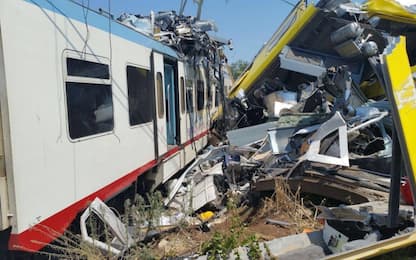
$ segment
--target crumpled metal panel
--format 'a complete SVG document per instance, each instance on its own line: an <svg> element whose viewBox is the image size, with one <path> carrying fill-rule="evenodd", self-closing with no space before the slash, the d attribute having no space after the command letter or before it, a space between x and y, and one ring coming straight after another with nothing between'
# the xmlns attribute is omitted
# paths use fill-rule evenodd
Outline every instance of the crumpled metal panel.
<svg viewBox="0 0 416 260"><path fill-rule="evenodd" d="M345 166L349 166L348 146L347 129L346 123L339 112L336 112L333 117L321 125L321 126L314 135L310 138L310 145L307 153L300 158L301 161L304 160L329 164L333 164ZM338 131L339 141L339 157L330 156L328 155L320 154L321 141L326 137L336 131Z"/></svg>
<svg viewBox="0 0 416 260"><path fill-rule="evenodd" d="M368 12L369 16L377 16L385 19L394 21L399 22L416 24L416 13L410 11L416 8L413 5L412 9L406 9L404 5L401 5L398 1L388 0L369 0L364 6L363 4L363 9Z"/></svg>
<svg viewBox="0 0 416 260"><path fill-rule="evenodd" d="M106 251L109 251L117 255L121 254L123 250L128 248L134 244L134 242L130 234L127 230L125 225L115 214L107 205L98 198L95 198L94 200L81 216L80 219L80 227L82 239L86 242L99 248ZM92 213L99 217L108 227L110 232L115 235L115 240L110 244L101 241L89 235L86 222Z"/></svg>

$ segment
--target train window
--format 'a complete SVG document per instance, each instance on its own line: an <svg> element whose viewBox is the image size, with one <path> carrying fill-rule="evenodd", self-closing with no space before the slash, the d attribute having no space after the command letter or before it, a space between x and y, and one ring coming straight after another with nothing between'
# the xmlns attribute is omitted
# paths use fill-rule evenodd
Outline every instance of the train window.
<svg viewBox="0 0 416 260"><path fill-rule="evenodd" d="M113 106L111 85L72 82L66 82L66 94L68 111L69 133L71 138L75 139L92 135L111 131L114 127L113 112Z"/></svg>
<svg viewBox="0 0 416 260"><path fill-rule="evenodd" d="M67 67L67 72L68 76L72 76L92 78L105 79L110 79L109 66L106 64L98 63L90 61L77 59L73 58L68 58L66 59Z"/></svg>
<svg viewBox="0 0 416 260"><path fill-rule="evenodd" d="M215 89L215 107L218 107L219 104L220 94L219 90L216 88Z"/></svg>
<svg viewBox="0 0 416 260"><path fill-rule="evenodd" d="M129 120L131 126L146 123L152 121L153 117L154 97L152 85L150 79L150 71L132 66L127 66L126 72L127 74L128 103L129 105Z"/></svg>
<svg viewBox="0 0 416 260"><path fill-rule="evenodd" d="M210 106L212 103L213 96L212 93L212 89L210 85L208 83L207 88L207 102Z"/></svg>
<svg viewBox="0 0 416 260"><path fill-rule="evenodd" d="M192 80L186 80L186 102L187 112L189 113L193 113L194 111L194 101L193 88L193 84Z"/></svg>
<svg viewBox="0 0 416 260"><path fill-rule="evenodd" d="M181 113L184 113L185 111L185 89L184 78L182 77L180 77L180 84L181 100L180 99L181 107Z"/></svg>
<svg viewBox="0 0 416 260"><path fill-rule="evenodd" d="M158 94L157 101L158 113L158 117L161 118L164 116L164 107L163 88L163 78L161 72L158 72L157 75L157 96Z"/></svg>
<svg viewBox="0 0 416 260"><path fill-rule="evenodd" d="M197 109L198 111L203 110L205 103L204 83L202 80L201 80L197 80Z"/></svg>

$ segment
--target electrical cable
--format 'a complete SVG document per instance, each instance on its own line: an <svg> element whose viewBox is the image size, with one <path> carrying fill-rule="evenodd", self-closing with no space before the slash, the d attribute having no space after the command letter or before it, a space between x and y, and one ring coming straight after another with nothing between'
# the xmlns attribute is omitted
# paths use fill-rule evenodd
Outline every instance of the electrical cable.
<svg viewBox="0 0 416 260"><path fill-rule="evenodd" d="M85 58L86 54L86 50L88 45L88 43L90 37L90 33L88 21L88 16L90 8L90 0L85 0L87 1L87 5L85 5L84 0L82 0L82 6L84 21L86 29L86 35L84 41L84 45L82 49L82 53L84 56Z"/></svg>

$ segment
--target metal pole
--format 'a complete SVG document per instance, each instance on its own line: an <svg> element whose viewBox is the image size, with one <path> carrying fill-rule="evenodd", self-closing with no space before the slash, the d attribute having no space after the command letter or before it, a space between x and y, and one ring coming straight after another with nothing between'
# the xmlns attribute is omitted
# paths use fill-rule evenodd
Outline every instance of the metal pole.
<svg viewBox="0 0 416 260"><path fill-rule="evenodd" d="M202 8L204 0L198 0L196 1L198 5L197 18L197 20L200 20L202 12Z"/></svg>
<svg viewBox="0 0 416 260"><path fill-rule="evenodd" d="M227 112L226 107L226 96L224 84L223 71L222 59L220 54L218 54L219 58L219 81L221 97L222 109L222 117L221 130L223 131L222 135L225 135L225 133L227 126L226 116Z"/></svg>
<svg viewBox="0 0 416 260"><path fill-rule="evenodd" d="M181 0L180 10L179 11L179 15L182 16L184 12L185 8L187 4L187 0Z"/></svg>
<svg viewBox="0 0 416 260"><path fill-rule="evenodd" d="M400 203L400 187L402 168L403 170L401 151L397 131L393 125L392 134L392 160L390 174L391 178L390 185L389 197L388 220L388 227L392 228L397 227L398 223L398 219Z"/></svg>

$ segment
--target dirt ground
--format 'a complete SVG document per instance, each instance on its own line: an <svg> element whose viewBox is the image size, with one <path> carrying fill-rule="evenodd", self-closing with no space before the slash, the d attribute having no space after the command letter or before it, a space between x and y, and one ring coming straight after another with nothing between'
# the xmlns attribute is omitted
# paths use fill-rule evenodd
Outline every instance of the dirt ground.
<svg viewBox="0 0 416 260"><path fill-rule="evenodd" d="M232 221L233 215L229 212L212 221L209 230L204 232L201 227L189 227L179 228L171 232L165 234L158 240L152 244L152 250L158 258L178 256L189 256L200 252L203 243L210 240L216 232L226 234L232 227ZM238 217L242 224L242 239L255 235L259 241L266 241L294 234L299 233L300 227L295 225L289 227L285 227L274 224L267 224L265 219L272 219L291 223L291 218L287 214L280 212L276 212L265 214L262 209L244 208L239 210Z"/></svg>

